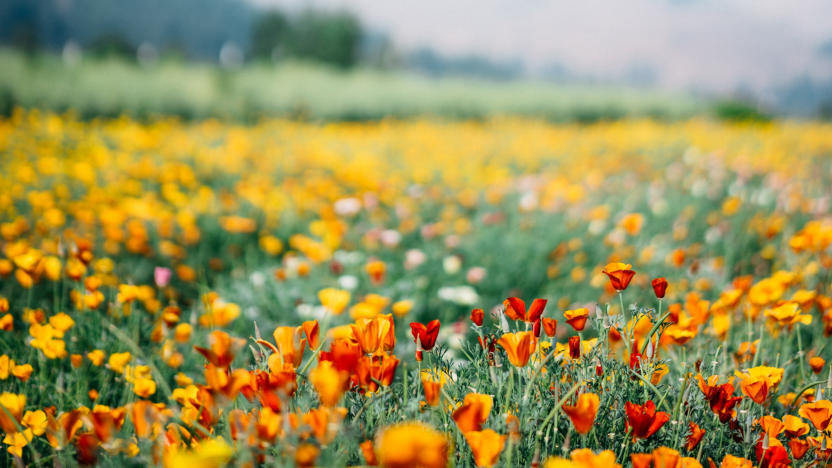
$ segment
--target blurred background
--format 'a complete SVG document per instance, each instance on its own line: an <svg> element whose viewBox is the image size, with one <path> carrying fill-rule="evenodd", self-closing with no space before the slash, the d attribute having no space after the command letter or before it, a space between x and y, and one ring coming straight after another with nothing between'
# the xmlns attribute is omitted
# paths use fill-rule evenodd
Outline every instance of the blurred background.
<svg viewBox="0 0 832 468"><path fill-rule="evenodd" d="M832 118L832 2L817 0L790 2L763 0L654 0L569 2L473 0L432 0L384 2L361 0L5 0L0 3L0 113L9 114L15 107L72 110L82 117L171 115L187 118L217 117L247 121L271 115L314 120L357 120L426 115L453 118L480 118L508 113L556 121L582 121L645 116L670 120L705 114L725 119Z"/></svg>

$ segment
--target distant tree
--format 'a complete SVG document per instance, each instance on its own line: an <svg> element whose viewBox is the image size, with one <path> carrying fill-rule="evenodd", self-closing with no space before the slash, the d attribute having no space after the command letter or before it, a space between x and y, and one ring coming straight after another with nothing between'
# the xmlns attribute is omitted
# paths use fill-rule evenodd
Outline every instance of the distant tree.
<svg viewBox="0 0 832 468"><path fill-rule="evenodd" d="M296 57L314 60L346 68L352 67L357 62L362 35L362 27L357 17L350 12L328 12L312 10L305 10L293 21L286 44L288 54Z"/></svg>
<svg viewBox="0 0 832 468"><path fill-rule="evenodd" d="M89 50L92 55L102 57L118 57L133 60L136 56L136 47L131 44L125 37L117 33L106 33L99 36L88 45Z"/></svg>
<svg viewBox="0 0 832 468"><path fill-rule="evenodd" d="M286 15L276 10L272 10L260 15L256 20L252 30L251 45L251 56L259 60L270 59L274 56L276 51L283 47L286 40L289 34L290 24Z"/></svg>

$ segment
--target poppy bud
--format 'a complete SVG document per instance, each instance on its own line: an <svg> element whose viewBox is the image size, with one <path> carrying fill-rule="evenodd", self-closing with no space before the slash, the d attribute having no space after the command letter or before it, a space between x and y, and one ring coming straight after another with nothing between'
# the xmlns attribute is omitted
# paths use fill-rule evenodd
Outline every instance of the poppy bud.
<svg viewBox="0 0 832 468"><path fill-rule="evenodd" d="M483 325L484 317L484 313L483 309L477 308L478 309L473 309L471 312L470 318L473 323L478 326L482 326Z"/></svg>
<svg viewBox="0 0 832 468"><path fill-rule="evenodd" d="M533 329L534 336L539 339L541 332L541 319L539 319L534 322Z"/></svg>
<svg viewBox="0 0 832 468"><path fill-rule="evenodd" d="M655 294L658 299L664 299L665 295L668 284L667 280L663 277L652 279L651 284Z"/></svg>
<svg viewBox="0 0 832 468"><path fill-rule="evenodd" d="M603 368L600 364L596 366L596 375L598 376L602 376L603 374Z"/></svg>
<svg viewBox="0 0 832 468"><path fill-rule="evenodd" d="M580 350L581 341L579 336L573 336L569 338L568 342L570 357L574 359L580 358L581 354L581 348Z"/></svg>

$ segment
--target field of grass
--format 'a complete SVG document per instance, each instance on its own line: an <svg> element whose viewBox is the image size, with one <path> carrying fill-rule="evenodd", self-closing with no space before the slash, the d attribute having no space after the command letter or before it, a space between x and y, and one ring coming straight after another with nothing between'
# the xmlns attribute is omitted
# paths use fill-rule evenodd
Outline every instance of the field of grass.
<svg viewBox="0 0 832 468"><path fill-rule="evenodd" d="M28 57L16 52L0 49L0 112L9 113L13 107L38 108L61 112L71 109L83 118L126 115L142 118L154 115L173 115L191 119L212 117L252 121L265 116L280 116L312 120L355 120L433 116L452 118L480 118L496 115L521 115L555 121L589 121L644 116L674 119L683 118L707 110L705 103L684 95L608 86L557 85L527 81L500 83L467 79L433 79L400 72L363 69L339 71L321 66L299 63L284 63L277 66L249 65L237 70L224 70L212 65L187 64L167 62L145 67L124 61L87 58L74 65L66 64L58 57L47 55Z"/></svg>
<svg viewBox="0 0 832 468"><path fill-rule="evenodd" d="M832 411L829 336L832 331L830 175L832 125L817 123L730 124L701 120L666 123L636 119L579 126L510 118L438 123L426 120L318 124L266 119L252 126L206 121L103 119L88 121L45 112L18 110L0 121L0 427L3 433L0 465L203 466L416 466L679 467L822 466L830 460Z"/></svg>

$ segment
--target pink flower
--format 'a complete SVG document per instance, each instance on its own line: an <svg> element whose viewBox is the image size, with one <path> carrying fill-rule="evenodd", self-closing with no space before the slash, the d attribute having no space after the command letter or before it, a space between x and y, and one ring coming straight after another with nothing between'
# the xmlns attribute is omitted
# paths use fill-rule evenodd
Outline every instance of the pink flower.
<svg viewBox="0 0 832 468"><path fill-rule="evenodd" d="M171 278L172 272L169 268L157 266L154 270L154 277L155 283L159 288L166 287L169 283Z"/></svg>

